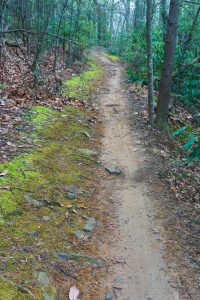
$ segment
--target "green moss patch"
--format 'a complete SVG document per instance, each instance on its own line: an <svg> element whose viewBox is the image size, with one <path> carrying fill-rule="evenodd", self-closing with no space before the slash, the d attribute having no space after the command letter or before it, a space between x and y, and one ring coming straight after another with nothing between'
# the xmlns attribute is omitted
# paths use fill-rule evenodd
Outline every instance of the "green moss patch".
<svg viewBox="0 0 200 300"><path fill-rule="evenodd" d="M95 144L94 132L91 128L90 121L94 114L88 109L81 109L67 106L61 113L46 107L37 106L30 109L24 117L32 127L32 132L30 136L34 137L35 147L22 154L15 157L10 161L0 165L0 172L6 174L0 177L0 221L1 237L0 241L1 273L12 281L23 286L27 286L37 299L42 299L41 290L38 284L36 274L42 270L50 272L52 267L51 259L55 259L55 253L68 251L74 238L74 232L84 227L85 221L77 211L78 204L87 199L84 190L93 178L93 170L95 162L80 154L80 149L94 150ZM11 284L7 281L0 281L0 299L10 300L15 299L32 299L30 295L21 292L17 286ZM71 189L77 189L78 200L68 199L68 194ZM87 72L87 78L93 78L93 71L96 75L97 69L92 70Z"/></svg>
<svg viewBox="0 0 200 300"><path fill-rule="evenodd" d="M107 52L103 52L103 55L113 62L120 62L120 58L118 56L111 54Z"/></svg>
<svg viewBox="0 0 200 300"><path fill-rule="evenodd" d="M94 86L95 82L101 78L103 72L102 69L101 65L98 61L93 59L89 63L89 67L90 69L82 73L81 75L72 77L72 78L65 83L63 91L64 94L71 98L80 99L89 99L94 88Z"/></svg>

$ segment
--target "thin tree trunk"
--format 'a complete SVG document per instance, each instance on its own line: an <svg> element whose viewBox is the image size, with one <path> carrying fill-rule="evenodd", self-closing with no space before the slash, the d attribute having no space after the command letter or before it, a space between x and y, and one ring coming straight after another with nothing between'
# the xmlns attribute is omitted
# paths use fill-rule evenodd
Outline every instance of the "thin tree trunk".
<svg viewBox="0 0 200 300"><path fill-rule="evenodd" d="M6 1L2 0L4 1L0 1L0 30L3 31L3 19L4 11L6 3ZM2 59L2 44L1 46L2 41L1 41L3 38L3 33L0 32L0 65L1 67Z"/></svg>
<svg viewBox="0 0 200 300"><path fill-rule="evenodd" d="M74 10L73 1L72 4L70 19L70 29L69 33L68 46L68 52L67 63L69 68L73 67L72 66L73 60L73 40L72 42L73 35L73 31L72 33L73 29L72 27L73 25L73 16Z"/></svg>
<svg viewBox="0 0 200 300"><path fill-rule="evenodd" d="M149 123L151 124L153 123L154 113L154 88L153 69L153 59L152 40L152 0L147 0L147 4L146 21L147 41L147 59L148 79L148 113Z"/></svg>
<svg viewBox="0 0 200 300"><path fill-rule="evenodd" d="M178 27L178 21L180 9L180 0L170 0L170 8L167 29L165 43L165 48L163 68L159 89L158 103L157 110L156 123L160 129L164 130L168 130L168 109L169 105L171 88L173 67L175 54L177 37Z"/></svg>
<svg viewBox="0 0 200 300"><path fill-rule="evenodd" d="M125 18L126 22L126 32L130 31L129 30L130 20L130 0L127 0L126 7L126 14Z"/></svg>
<svg viewBox="0 0 200 300"><path fill-rule="evenodd" d="M54 53L54 57L53 70L54 74L56 74L56 70L58 55L59 42L57 39L56 41ZM68 3L68 0L66 0L63 6L60 17L58 25L57 34L59 36L61 25L63 19L64 13Z"/></svg>
<svg viewBox="0 0 200 300"><path fill-rule="evenodd" d="M163 33L163 41L165 42L166 31L167 27L167 21L168 17L167 6L167 0L161 0L161 13L162 17Z"/></svg>

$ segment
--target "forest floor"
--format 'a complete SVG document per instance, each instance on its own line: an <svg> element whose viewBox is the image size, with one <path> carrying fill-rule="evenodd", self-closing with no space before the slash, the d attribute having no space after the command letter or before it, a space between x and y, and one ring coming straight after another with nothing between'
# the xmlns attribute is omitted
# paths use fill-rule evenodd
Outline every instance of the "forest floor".
<svg viewBox="0 0 200 300"><path fill-rule="evenodd" d="M75 299L94 300L114 299L125 300L166 300L199 299L196 266L194 262L190 269L182 263L188 261L179 246L178 226L170 204L172 196L166 184L161 181L158 174L163 165L159 155L149 151L149 140L148 129L143 125L142 117L138 112L138 90L130 94L124 75L124 66L113 57L94 51L90 67L80 76L72 77L65 86L69 97L72 92L70 103L66 100L57 108L53 104L46 107L44 101L23 108L22 114L19 106L16 113L9 101L3 101L4 117L9 112L6 122L13 119L12 126L3 126L3 143L9 150L2 148L3 156L0 168L0 224L1 228L0 279L0 300L56 300ZM175 222L170 224L170 214Z"/></svg>

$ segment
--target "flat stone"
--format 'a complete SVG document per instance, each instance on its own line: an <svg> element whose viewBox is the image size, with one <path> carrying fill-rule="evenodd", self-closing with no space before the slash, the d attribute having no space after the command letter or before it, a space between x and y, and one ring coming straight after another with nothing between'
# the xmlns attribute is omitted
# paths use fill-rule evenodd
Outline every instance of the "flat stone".
<svg viewBox="0 0 200 300"><path fill-rule="evenodd" d="M94 225L95 227L96 222L95 218L89 217L86 219L88 220L86 225L85 226L83 230L86 232L92 232L94 229Z"/></svg>
<svg viewBox="0 0 200 300"><path fill-rule="evenodd" d="M79 239L83 239L84 237L84 232L80 230L81 231L78 231L74 232L74 235Z"/></svg>
<svg viewBox="0 0 200 300"><path fill-rule="evenodd" d="M45 286L49 286L50 284L50 282L48 276L46 272L40 272L38 275L38 281L41 285Z"/></svg>
<svg viewBox="0 0 200 300"><path fill-rule="evenodd" d="M117 284L124 284L124 279L122 277L118 276L114 279L114 283Z"/></svg>
<svg viewBox="0 0 200 300"><path fill-rule="evenodd" d="M77 194L73 192L69 191L67 194L67 198L73 200L77 199Z"/></svg>
<svg viewBox="0 0 200 300"><path fill-rule="evenodd" d="M90 256L84 254L76 253L69 254L65 253L58 253L57 252L56 257L61 260L65 260L84 261L89 263L93 265L96 265L101 266L105 264L105 261L102 259L100 259Z"/></svg>
<svg viewBox="0 0 200 300"><path fill-rule="evenodd" d="M50 283L48 276L46 272L40 272L38 275L38 281L41 287L43 298L41 299L46 300L56 300L57 298L57 294L56 290Z"/></svg>
<svg viewBox="0 0 200 300"><path fill-rule="evenodd" d="M94 229L94 225L90 224L86 224L83 230L86 232L92 232Z"/></svg>
<svg viewBox="0 0 200 300"><path fill-rule="evenodd" d="M75 199L74 200L78 198L78 190L76 186L71 186L71 188L70 186L67 194L67 198L69 199L73 199L71 200Z"/></svg>
<svg viewBox="0 0 200 300"><path fill-rule="evenodd" d="M43 216L42 221L47 222L50 220L50 217L46 216Z"/></svg>
<svg viewBox="0 0 200 300"><path fill-rule="evenodd" d="M39 201L31 198L31 195L25 195L24 197L27 202L31 205L37 208L40 208L44 206L43 203L42 203Z"/></svg>
<svg viewBox="0 0 200 300"><path fill-rule="evenodd" d="M114 175L121 175L123 173L122 170L117 167L105 167L105 170L111 174Z"/></svg>
<svg viewBox="0 0 200 300"><path fill-rule="evenodd" d="M33 231L31 232L27 232L26 235L31 236L37 236L38 234L38 232L37 231Z"/></svg>
<svg viewBox="0 0 200 300"><path fill-rule="evenodd" d="M106 295L105 300L111 300L115 298L115 293L112 291L111 291Z"/></svg>
<svg viewBox="0 0 200 300"><path fill-rule="evenodd" d="M77 152L84 156L88 157L95 156L97 155L97 151L96 150L84 149L80 149L76 150L79 151Z"/></svg>

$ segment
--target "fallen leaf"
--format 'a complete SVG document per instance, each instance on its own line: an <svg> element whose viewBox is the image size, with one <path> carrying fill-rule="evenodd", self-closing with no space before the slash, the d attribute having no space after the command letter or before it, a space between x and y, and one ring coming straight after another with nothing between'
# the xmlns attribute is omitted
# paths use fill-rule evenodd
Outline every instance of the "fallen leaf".
<svg viewBox="0 0 200 300"><path fill-rule="evenodd" d="M78 297L80 292L79 291L75 286L74 286L70 288L69 295L69 299L72 300L77 300Z"/></svg>
<svg viewBox="0 0 200 300"><path fill-rule="evenodd" d="M83 205L79 204L78 203L77 208L82 209L87 209L87 207Z"/></svg>

